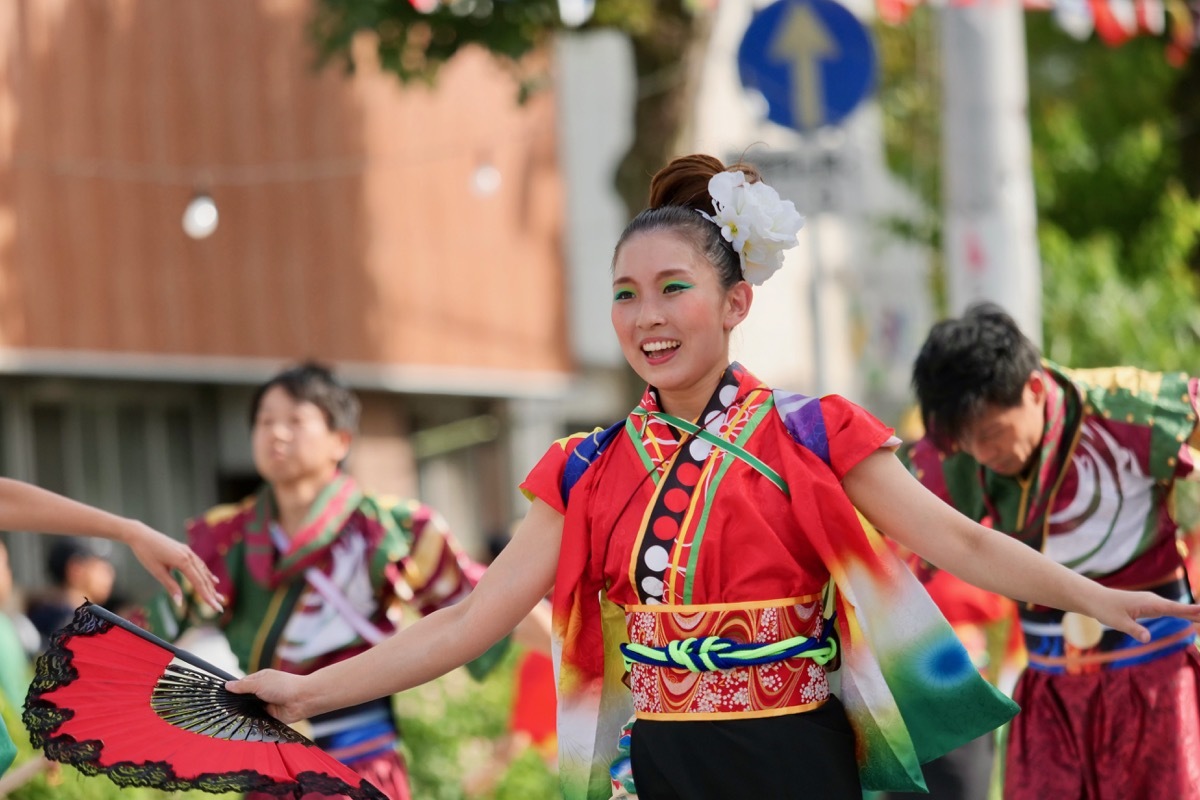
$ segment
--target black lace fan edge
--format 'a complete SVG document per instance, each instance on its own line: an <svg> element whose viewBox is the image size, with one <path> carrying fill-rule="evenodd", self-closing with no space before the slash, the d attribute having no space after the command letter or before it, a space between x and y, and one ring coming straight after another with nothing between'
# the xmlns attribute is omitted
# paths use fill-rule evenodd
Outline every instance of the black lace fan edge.
<svg viewBox="0 0 1200 800"><path fill-rule="evenodd" d="M112 624L88 612L85 606L81 606L70 623L52 636L49 647L37 660L34 679L29 689L22 716L32 744L43 751L47 759L71 765L88 776L104 775L121 787L145 787L173 791L198 790L214 793L237 792L260 792L279 797L300 797L312 792L361 800L387 800L384 794L365 779L355 788L342 779L315 772L300 772L294 782L280 783L250 770L219 774L205 773L189 779L178 778L170 764L162 762L99 764L103 743L95 740L77 741L70 735L57 733L62 724L74 716L73 710L60 708L42 696L78 679L79 675L72 663L73 653L65 644L68 638L101 634L112 628Z"/></svg>
<svg viewBox="0 0 1200 800"><path fill-rule="evenodd" d="M342 779L315 772L298 773L295 781L279 782L250 770L222 773L205 773L186 779L178 777L170 764L163 762L119 762L109 765L100 765L99 760L103 745L96 741L77 742L72 737L64 735L48 740L43 750L49 759L70 765L89 776L105 776L122 788L153 788L169 792L195 790L213 793L256 792L278 797L301 797L313 793L350 798L354 800L386 800L385 796L365 779L357 786L351 786Z"/></svg>

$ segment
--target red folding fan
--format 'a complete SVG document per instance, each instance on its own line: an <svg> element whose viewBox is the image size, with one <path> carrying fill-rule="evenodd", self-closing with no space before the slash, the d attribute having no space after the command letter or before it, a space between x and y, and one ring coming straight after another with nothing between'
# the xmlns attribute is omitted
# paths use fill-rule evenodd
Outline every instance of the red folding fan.
<svg viewBox="0 0 1200 800"><path fill-rule="evenodd" d="M212 792L257 791L283 797L312 793L363 800L387 800L378 789L292 729L272 717L258 697L228 693L223 684L234 676L148 633L102 607L87 603L78 608L71 623L54 635L49 650L38 659L23 718L35 746L42 748L49 759L73 765L88 775L104 774L120 786L147 786L171 791L198 789Z"/></svg>

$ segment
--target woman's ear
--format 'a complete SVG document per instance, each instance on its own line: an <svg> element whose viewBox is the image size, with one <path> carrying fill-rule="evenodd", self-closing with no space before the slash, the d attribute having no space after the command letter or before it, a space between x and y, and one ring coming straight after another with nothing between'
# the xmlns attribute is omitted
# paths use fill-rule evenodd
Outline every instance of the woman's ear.
<svg viewBox="0 0 1200 800"><path fill-rule="evenodd" d="M739 282L729 289L726 294L725 311L723 326L726 332L730 331L744 320L748 314L753 300L753 290L750 284L744 280Z"/></svg>

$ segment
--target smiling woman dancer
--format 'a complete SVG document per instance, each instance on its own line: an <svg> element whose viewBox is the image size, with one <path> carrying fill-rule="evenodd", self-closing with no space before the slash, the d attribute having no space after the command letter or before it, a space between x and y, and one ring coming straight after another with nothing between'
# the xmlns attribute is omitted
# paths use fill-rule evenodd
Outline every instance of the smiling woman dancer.
<svg viewBox="0 0 1200 800"><path fill-rule="evenodd" d="M612 319L624 356L649 387L629 417L609 429L556 442L522 485L533 504L513 539L466 601L419 621L365 654L303 677L265 671L228 685L233 691L258 694L286 722L420 685L479 655L520 621L553 584L559 664L559 735L563 792L568 799L632 795L652 798L807 797L860 800L862 787L908 789L923 787L919 764L1004 723L1017 709L982 680L923 590L856 511L922 557L990 591L1086 614L1142 639L1148 634L1136 619L1172 614L1200 620L1200 610L1149 594L1111 591L958 514L918 484L893 454L893 432L848 400L832 395L819 400L768 388L728 357L730 331L747 316L756 286L782 264L782 250L795 245L801 217L746 165L725 166L709 156L688 156L671 161L652 181L650 206L629 224L614 250Z"/></svg>

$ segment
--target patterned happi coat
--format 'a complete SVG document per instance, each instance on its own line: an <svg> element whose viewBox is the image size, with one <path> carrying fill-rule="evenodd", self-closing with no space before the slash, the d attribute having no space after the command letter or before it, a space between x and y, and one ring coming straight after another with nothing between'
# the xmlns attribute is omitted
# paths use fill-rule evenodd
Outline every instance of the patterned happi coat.
<svg viewBox="0 0 1200 800"><path fill-rule="evenodd" d="M619 738L636 705L639 717L672 720L740 718L800 712L820 705L832 690L843 701L855 732L863 784L869 788L923 788L920 764L1005 722L1017 707L982 680L929 597L877 533L862 522L841 487L841 478L867 455L895 444L891 430L842 397L810 398L769 389L736 363L728 368L698 422L720 445L696 435L681 436L673 422L664 418L652 387L623 425L555 442L521 487L565 515L554 599L554 641L558 664L560 777L567 800L608 798L613 792L609 765L620 760ZM808 658L789 659L762 667L690 674L685 670L632 667L627 676L618 645L630 641L655 645L693 635L721 634L745 642L775 642L795 635L820 636L832 610L823 602L831 580L836 586L836 620L841 662L833 676Z"/></svg>
<svg viewBox="0 0 1200 800"><path fill-rule="evenodd" d="M313 566L328 576L358 613L387 635L396 629L387 611L401 601L424 615L458 601L468 593L483 570L469 560L455 542L439 514L417 501L386 501L364 494L351 477L341 473L317 497L301 530L292 535L287 553L278 553L268 530L275 511L269 486L238 504L220 506L188 524L188 542L218 577L218 589L227 597L226 612L214 621L224 632L244 672L270 668L304 675L368 649L370 645L304 577L305 570ZM145 621L153 632L171 641L189 624L209 622L203 606L190 601L183 613L176 613L164 594L147 607ZM472 663L473 671L485 670L490 660Z"/></svg>
<svg viewBox="0 0 1200 800"><path fill-rule="evenodd" d="M1129 367L1073 370L1046 363L1048 392L1044 437L1033 470L1025 477L1005 477L985 468L965 453L942 454L928 437L912 446L909 467L921 482L966 515L1016 537L1061 564L1103 584L1120 588L1148 588L1176 584L1184 574L1172 504L1172 490L1177 479L1194 479L1200 433L1197 429L1198 380L1183 373L1155 373ZM1042 609L1022 608L1031 660L1051 665L1063 655L1061 637L1039 635L1048 622ZM1164 619L1155 625L1180 627L1179 636L1186 636L1186 622Z"/></svg>

